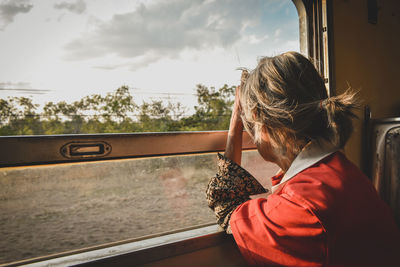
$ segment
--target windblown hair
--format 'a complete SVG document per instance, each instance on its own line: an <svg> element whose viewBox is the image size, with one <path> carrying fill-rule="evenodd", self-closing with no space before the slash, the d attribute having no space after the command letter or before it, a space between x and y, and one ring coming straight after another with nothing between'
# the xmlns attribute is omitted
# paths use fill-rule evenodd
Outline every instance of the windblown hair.
<svg viewBox="0 0 400 267"><path fill-rule="evenodd" d="M253 138L256 143L260 143L262 130L267 131L271 138L270 142L276 149L283 149L290 139L292 145L308 143L307 141L324 139L341 148L345 145L352 132L352 118L355 117L353 110L357 105L355 94L349 90L342 94L337 96L328 97L324 82L312 63L304 56L296 52L288 52L277 56L262 58L255 69L249 73L240 89L240 100L242 108L242 118L246 130Z"/></svg>

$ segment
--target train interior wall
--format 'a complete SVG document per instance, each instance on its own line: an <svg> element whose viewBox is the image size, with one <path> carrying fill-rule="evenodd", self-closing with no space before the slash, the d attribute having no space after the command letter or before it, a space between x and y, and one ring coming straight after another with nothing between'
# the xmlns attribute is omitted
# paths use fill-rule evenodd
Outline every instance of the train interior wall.
<svg viewBox="0 0 400 267"><path fill-rule="evenodd" d="M360 119L354 121L355 130L345 149L348 158L361 167L362 156L363 126L363 108L368 105L371 111L373 119L395 117L400 115L400 13L400 1L394 0L377 0L378 11L377 24L368 23L368 1L332 0L333 28L333 48L333 78L337 95L343 92L349 87L360 91L358 95L361 101L361 108L357 113Z"/></svg>

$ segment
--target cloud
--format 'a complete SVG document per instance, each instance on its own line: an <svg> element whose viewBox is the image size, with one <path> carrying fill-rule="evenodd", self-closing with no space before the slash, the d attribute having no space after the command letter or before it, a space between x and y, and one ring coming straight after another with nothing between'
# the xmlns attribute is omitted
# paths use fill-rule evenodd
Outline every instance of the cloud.
<svg viewBox="0 0 400 267"><path fill-rule="evenodd" d="M277 38L281 35L282 30L279 28L277 29L276 30L274 34L274 37Z"/></svg>
<svg viewBox="0 0 400 267"><path fill-rule="evenodd" d="M159 58L160 57L152 55L146 54L145 55L136 57L134 60L131 60L123 63L115 64L114 64L97 65L93 67L97 69L108 70L113 70L126 67L131 70L133 71L147 66L154 62L158 62Z"/></svg>
<svg viewBox="0 0 400 267"><path fill-rule="evenodd" d="M38 89L32 88L30 83L28 82L0 82L0 92L10 92L22 94L46 94L46 93L51 91L52 90L46 89Z"/></svg>
<svg viewBox="0 0 400 267"><path fill-rule="evenodd" d="M5 29L8 25L14 21L15 16L21 13L27 13L31 10L33 6L30 2L29 0L5 0L7 1L2 1L0 4L0 29L1 31Z"/></svg>
<svg viewBox="0 0 400 267"><path fill-rule="evenodd" d="M0 82L0 88L14 89L15 88L31 88L31 84L27 82L12 82L6 81L8 82Z"/></svg>
<svg viewBox="0 0 400 267"><path fill-rule="evenodd" d="M134 11L114 15L111 20L101 23L94 31L74 40L66 45L66 60L79 60L90 59L114 55L126 59L133 59L138 64L146 65L163 58L176 58L185 50L201 50L217 48L228 48L242 38L243 32L250 25L256 24L261 15L260 5L266 2L261 0L250 0L246 1L238 0L231 1L227 0L210 1L198 0L164 0L149 4L142 4ZM119 66L96 66L103 69L112 69Z"/></svg>
<svg viewBox="0 0 400 267"><path fill-rule="evenodd" d="M59 3L54 4L54 8L59 9L64 9L77 14L82 14L86 9L86 3L82 0L76 0L75 2L71 2L63 1Z"/></svg>
<svg viewBox="0 0 400 267"><path fill-rule="evenodd" d="M258 44L264 41L269 38L269 35L267 34L263 36L259 36L252 34L253 35L249 35L246 39L247 42L251 44Z"/></svg>
<svg viewBox="0 0 400 267"><path fill-rule="evenodd" d="M42 95L47 93L51 91L52 90L44 89L21 89L23 88L17 89L10 89L0 88L0 92L3 91L10 91L14 93L25 94L33 94Z"/></svg>

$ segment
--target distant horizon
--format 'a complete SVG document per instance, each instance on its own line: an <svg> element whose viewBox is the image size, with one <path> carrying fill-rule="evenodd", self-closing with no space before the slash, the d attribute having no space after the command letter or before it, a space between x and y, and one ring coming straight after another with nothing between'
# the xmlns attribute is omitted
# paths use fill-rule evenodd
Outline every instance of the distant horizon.
<svg viewBox="0 0 400 267"><path fill-rule="evenodd" d="M197 84L218 88L226 84L230 86L238 84L240 75L236 68L241 67L254 68L259 57L275 55L287 51L299 51L299 28L297 11L292 1L266 1L250 0L245 2L241 1L203 0L205 1L167 0L140 1L130 0L111 1L105 0L74 0L70 1L34 0L1 0L0 5L0 40L2 47L0 54L0 98L11 96L22 96L31 97L34 103L42 105L50 101L56 102L63 101L70 103L88 95L97 94L105 95L124 85L132 88L131 92L139 105L142 101L165 100L169 95L172 102L180 102L185 106L192 109L195 102L195 89Z"/></svg>

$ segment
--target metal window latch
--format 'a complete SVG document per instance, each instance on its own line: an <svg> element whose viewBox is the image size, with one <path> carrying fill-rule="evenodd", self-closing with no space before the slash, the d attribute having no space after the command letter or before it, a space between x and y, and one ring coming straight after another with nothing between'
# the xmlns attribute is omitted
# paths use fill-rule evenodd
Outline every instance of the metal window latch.
<svg viewBox="0 0 400 267"><path fill-rule="evenodd" d="M62 156L70 159L93 158L103 157L107 155L112 151L111 146L107 143L102 141L90 142L82 142L79 141L75 142L71 142L66 144L61 147L60 152Z"/></svg>

